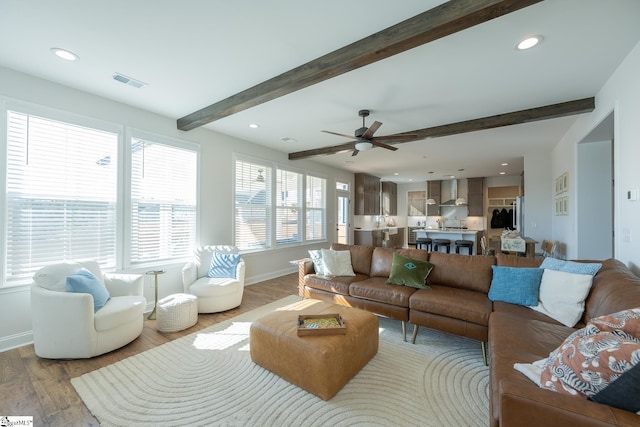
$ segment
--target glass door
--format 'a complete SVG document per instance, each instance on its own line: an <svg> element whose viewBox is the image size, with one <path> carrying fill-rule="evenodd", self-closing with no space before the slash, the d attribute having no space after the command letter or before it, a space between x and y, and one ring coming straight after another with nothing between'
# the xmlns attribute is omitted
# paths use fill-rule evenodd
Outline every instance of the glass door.
<svg viewBox="0 0 640 427"><path fill-rule="evenodd" d="M337 182L336 187L336 210L337 208L336 217L336 243L349 244L349 215L350 197L349 186L345 183Z"/></svg>

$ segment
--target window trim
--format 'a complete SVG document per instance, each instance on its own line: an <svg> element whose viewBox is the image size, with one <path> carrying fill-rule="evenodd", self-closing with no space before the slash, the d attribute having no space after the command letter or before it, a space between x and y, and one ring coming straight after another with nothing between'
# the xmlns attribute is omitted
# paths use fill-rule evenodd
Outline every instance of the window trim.
<svg viewBox="0 0 640 427"><path fill-rule="evenodd" d="M132 263L131 257L132 231L132 216L131 212L132 206L132 157L129 153L131 152L131 139L134 138L153 141L162 144L196 152L196 165L198 173L196 175L196 222L195 226L196 246L199 239L200 227L200 211L201 207L200 200L200 180L201 160L201 148L199 144L181 140L150 132L127 126L124 130L124 147L120 154L125 157L123 164L123 179L124 185L121 187L124 199L121 211L123 218L119 225L122 229L120 234L121 238L121 251L122 260L121 265L123 269L135 269L158 265L158 263L153 261L141 262ZM170 260L162 261L163 265L179 262L179 258Z"/></svg>
<svg viewBox="0 0 640 427"><path fill-rule="evenodd" d="M201 144L155 133L117 123L79 114L73 112L20 100L0 95L0 131L5 145L0 151L0 162L3 166L4 173L0 173L0 211L7 213L7 163L8 159L7 146L7 130L8 110L46 119L113 133L117 135L117 153L118 168L116 182L116 237L115 270L141 270L150 266L177 267L188 259L175 259L158 262L140 263L132 264L130 258L131 233L127 234L131 229L131 173L132 159L129 153L131 146L131 137L153 140L159 143L195 151L196 155L196 226L195 236L197 245L200 238L201 204L201 167L202 157ZM32 279L17 280L8 285L6 276L8 243L5 238L0 238L0 295L10 292L17 292L31 285ZM0 230L7 236L8 219L4 218L0 222ZM104 269L105 272L113 269Z"/></svg>
<svg viewBox="0 0 640 427"><path fill-rule="evenodd" d="M117 146L119 161L123 145L124 126L119 124L49 107L0 96L0 111L1 117L0 131L5 145L0 151L0 161L3 166L4 173L0 174L0 209L4 216L8 209L7 190L7 167L8 157L7 150L8 146L7 133L8 112L13 111L31 116L37 116L47 120L60 122L82 127L113 133L117 135ZM8 219L4 218L0 223L4 238L0 238L0 290L12 289L30 285L32 281L31 279L19 279L9 283L6 277L8 245L6 239L8 228ZM122 203L122 192L118 191L121 187L121 171L117 170L117 181L116 199L116 243L115 268L117 269L123 264L119 264L118 244L119 232L118 228L120 219L118 206Z"/></svg>
<svg viewBox="0 0 640 427"><path fill-rule="evenodd" d="M327 241L328 225L328 178L321 174L315 172L311 172L274 161L246 155L235 151L232 155L233 167L233 173L231 197L231 205L233 222L232 231L233 244L237 246L236 239L236 208L235 204L236 194L236 166L238 161L242 161L257 164L262 164L272 169L270 188L274 196L277 188L277 170L284 170L302 175L301 186L302 198L300 207L301 227L302 238L300 242L284 243L278 244L276 236L276 211L278 207L275 199L272 195L271 207L272 213L271 217L270 232L267 247L255 249L240 249L239 253L254 253L275 251L297 246L313 245ZM306 203L307 177L314 177L324 180L324 211L323 238L319 239L307 240L306 235L306 226L307 208ZM315 208L312 210L320 210L320 208Z"/></svg>

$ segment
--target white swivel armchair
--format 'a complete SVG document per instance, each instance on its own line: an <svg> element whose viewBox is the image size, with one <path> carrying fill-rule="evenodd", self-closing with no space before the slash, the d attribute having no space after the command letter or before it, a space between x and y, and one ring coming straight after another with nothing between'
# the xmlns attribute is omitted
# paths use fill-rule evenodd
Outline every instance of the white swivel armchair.
<svg viewBox="0 0 640 427"><path fill-rule="evenodd" d="M124 346L138 337L143 329L146 300L143 296L143 276L135 274L102 274L98 262L63 263L44 267L35 273L31 291L32 326L35 352L39 357L57 359L89 358L100 355ZM67 292L65 284L67 277L77 272L83 268L89 270L95 277L102 280L111 297L104 306L94 313L94 303L92 294Z"/></svg>
<svg viewBox="0 0 640 427"><path fill-rule="evenodd" d="M195 259L183 266L182 273L184 292L197 296L198 313L214 313L229 310L241 304L244 289L245 261L241 258L235 270L235 276L226 278L220 277L213 278L208 276L214 252L237 254L237 248L233 246L221 245L215 246L211 245L199 247L195 250Z"/></svg>

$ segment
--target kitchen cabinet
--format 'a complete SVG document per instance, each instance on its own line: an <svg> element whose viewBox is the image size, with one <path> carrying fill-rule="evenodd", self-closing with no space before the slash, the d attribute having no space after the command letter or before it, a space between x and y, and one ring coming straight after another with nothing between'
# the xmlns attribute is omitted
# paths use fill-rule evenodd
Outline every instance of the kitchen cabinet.
<svg viewBox="0 0 640 427"><path fill-rule="evenodd" d="M380 193L381 187L379 178L365 173L357 173L355 176L355 200L354 215L380 215Z"/></svg>
<svg viewBox="0 0 640 427"><path fill-rule="evenodd" d="M427 181L427 197L433 199L436 203L432 205L427 205L427 216L440 216L440 203L442 202L441 197L441 180L437 180L435 181Z"/></svg>
<svg viewBox="0 0 640 427"><path fill-rule="evenodd" d="M426 216L426 191L408 191L408 216Z"/></svg>
<svg viewBox="0 0 640 427"><path fill-rule="evenodd" d="M382 193L382 215L391 215L393 216L397 215L397 184L393 182L385 181L381 183Z"/></svg>
<svg viewBox="0 0 640 427"><path fill-rule="evenodd" d="M484 198L483 190L484 182L484 178L480 177L481 178L467 178L467 188L468 192L467 196L468 210L468 216L483 216L484 214L483 204Z"/></svg>

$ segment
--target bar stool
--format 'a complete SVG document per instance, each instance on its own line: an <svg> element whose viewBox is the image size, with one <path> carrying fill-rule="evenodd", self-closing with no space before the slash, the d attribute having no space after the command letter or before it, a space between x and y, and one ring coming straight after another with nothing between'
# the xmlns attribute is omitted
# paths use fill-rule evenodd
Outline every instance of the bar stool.
<svg viewBox="0 0 640 427"><path fill-rule="evenodd" d="M427 237L428 238L417 238L416 241L416 249L424 249L428 251L432 250L432 239Z"/></svg>
<svg viewBox="0 0 640 427"><path fill-rule="evenodd" d="M456 240L455 243L456 249L456 253L459 254L460 252L460 248L467 248L468 250L468 254L471 255L473 254L473 241L467 240Z"/></svg>
<svg viewBox="0 0 640 427"><path fill-rule="evenodd" d="M439 246L443 246L446 247L446 253L450 253L450 250L451 240L447 239L433 239L432 244L433 242L433 251L438 252L439 250Z"/></svg>

